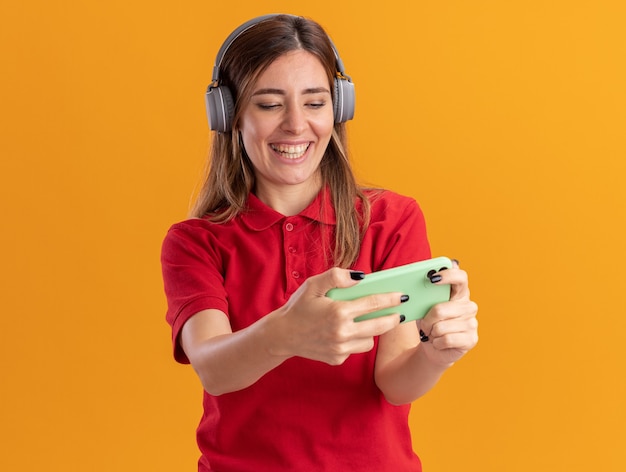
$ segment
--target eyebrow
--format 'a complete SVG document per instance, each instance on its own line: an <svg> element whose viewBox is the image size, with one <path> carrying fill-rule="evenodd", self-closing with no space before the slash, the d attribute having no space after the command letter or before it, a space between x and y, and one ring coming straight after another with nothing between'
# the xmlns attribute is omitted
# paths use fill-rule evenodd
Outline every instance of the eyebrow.
<svg viewBox="0 0 626 472"><path fill-rule="evenodd" d="M264 88L258 90L253 93L253 96L262 95L286 95L285 91L281 89L268 88ZM328 89L324 87L317 87L313 88L308 88L303 90L302 94L306 94L331 93Z"/></svg>

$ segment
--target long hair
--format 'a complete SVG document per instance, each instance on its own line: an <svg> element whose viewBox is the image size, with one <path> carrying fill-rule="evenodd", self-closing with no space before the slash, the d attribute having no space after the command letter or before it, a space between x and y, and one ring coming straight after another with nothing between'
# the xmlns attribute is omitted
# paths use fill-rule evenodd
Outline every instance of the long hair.
<svg viewBox="0 0 626 472"><path fill-rule="evenodd" d="M253 88L258 78L274 60L286 53L295 50L304 50L318 57L327 72L330 90L337 74L335 53L328 36L319 24L308 19L286 15L278 15L257 24L240 35L232 44L224 56L220 69L220 83L229 87L234 99L234 116L231 131L214 134L208 163L203 183L190 213L192 217L205 218L217 223L227 222L244 210L249 193L253 190L255 183L254 169L243 148L239 135L239 125L242 113L253 92ZM344 123L335 123L330 142L320 164L321 184L329 188L336 219L333 254L333 263L341 267L350 267L358 257L362 236L369 222L370 212L369 202L356 182L348 157L347 148L346 128Z"/></svg>

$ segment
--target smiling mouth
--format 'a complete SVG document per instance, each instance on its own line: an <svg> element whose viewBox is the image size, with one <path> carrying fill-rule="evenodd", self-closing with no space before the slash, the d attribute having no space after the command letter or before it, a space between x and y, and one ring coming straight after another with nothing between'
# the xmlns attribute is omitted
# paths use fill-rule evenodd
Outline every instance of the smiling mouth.
<svg viewBox="0 0 626 472"><path fill-rule="evenodd" d="M271 147L274 151L278 153L283 157L289 159L297 159L301 157L305 154L309 147L310 143L294 145L288 145L272 144Z"/></svg>

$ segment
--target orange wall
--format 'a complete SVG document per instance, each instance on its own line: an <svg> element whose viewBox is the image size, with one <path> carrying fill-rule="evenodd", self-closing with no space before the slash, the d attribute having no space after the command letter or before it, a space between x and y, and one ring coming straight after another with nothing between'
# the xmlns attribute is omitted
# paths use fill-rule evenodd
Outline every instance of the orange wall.
<svg viewBox="0 0 626 472"><path fill-rule="evenodd" d="M357 117L350 125L353 153L361 179L417 197L426 212L434 252L459 258L471 275L473 293L480 306L481 344L449 373L432 393L416 403L411 420L416 446L429 472L470 471L625 471L626 315L623 292L626 149L626 9L622 1L527 1L429 2L317 1L295 12L290 1L241 1L236 8L204 1L60 1L3 2L0 8L0 133L0 200L2 207L2 324L0 408L0 470L190 471L196 463L194 430L200 410L200 388L190 368L176 365L170 356L159 262L160 243L169 224L184 217L207 150L208 136L202 100L217 48L233 28L254 15L285 10L313 17L328 28L357 87Z"/></svg>

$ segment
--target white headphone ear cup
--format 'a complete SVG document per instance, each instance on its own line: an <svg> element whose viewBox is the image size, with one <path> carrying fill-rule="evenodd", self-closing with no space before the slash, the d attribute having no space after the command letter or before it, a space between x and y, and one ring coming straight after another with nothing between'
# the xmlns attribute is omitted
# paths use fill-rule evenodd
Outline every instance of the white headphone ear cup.
<svg viewBox="0 0 626 472"><path fill-rule="evenodd" d="M355 97L354 84L350 81L345 79L335 78L334 85L335 90L334 113L335 122L340 123L348 121L354 117L355 105Z"/></svg>
<svg viewBox="0 0 626 472"><path fill-rule="evenodd" d="M205 97L207 114L210 129L219 132L228 132L231 128L234 115L234 102L230 90L225 85L208 89Z"/></svg>

